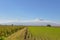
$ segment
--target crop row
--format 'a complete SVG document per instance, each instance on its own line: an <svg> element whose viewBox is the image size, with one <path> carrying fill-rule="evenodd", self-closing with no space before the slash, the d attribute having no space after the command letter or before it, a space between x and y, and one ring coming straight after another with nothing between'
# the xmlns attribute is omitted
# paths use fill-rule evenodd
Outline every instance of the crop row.
<svg viewBox="0 0 60 40"><path fill-rule="evenodd" d="M6 37L7 37L16 32L19 30L20 30L24 27L20 26L13 26L9 25L11 26L3 25L5 26L1 25L0 26L0 37L3 37L1 36Z"/></svg>

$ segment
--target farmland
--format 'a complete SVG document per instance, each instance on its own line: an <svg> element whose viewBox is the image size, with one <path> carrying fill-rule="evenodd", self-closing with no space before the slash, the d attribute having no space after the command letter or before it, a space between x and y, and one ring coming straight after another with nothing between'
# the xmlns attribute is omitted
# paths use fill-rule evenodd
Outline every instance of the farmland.
<svg viewBox="0 0 60 40"><path fill-rule="evenodd" d="M17 26L8 25L10 26L6 25L0 25L0 40L2 40L8 37L12 34L18 31L19 30L20 30L25 27Z"/></svg>
<svg viewBox="0 0 60 40"><path fill-rule="evenodd" d="M16 26L12 25L0 25L0 40L60 40L60 27L53 27L41 26L18 26L14 25Z"/></svg>
<svg viewBox="0 0 60 40"><path fill-rule="evenodd" d="M29 27L29 29L33 36L34 34L34 37L37 37L37 40L39 39L44 40L60 40L60 28L56 27Z"/></svg>

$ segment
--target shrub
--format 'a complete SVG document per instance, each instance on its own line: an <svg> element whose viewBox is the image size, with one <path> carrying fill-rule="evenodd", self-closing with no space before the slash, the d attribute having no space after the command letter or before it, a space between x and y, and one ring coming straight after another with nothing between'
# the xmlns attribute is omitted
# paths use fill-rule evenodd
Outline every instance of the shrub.
<svg viewBox="0 0 60 40"><path fill-rule="evenodd" d="M49 25L48 23L47 27L51 27L50 23Z"/></svg>

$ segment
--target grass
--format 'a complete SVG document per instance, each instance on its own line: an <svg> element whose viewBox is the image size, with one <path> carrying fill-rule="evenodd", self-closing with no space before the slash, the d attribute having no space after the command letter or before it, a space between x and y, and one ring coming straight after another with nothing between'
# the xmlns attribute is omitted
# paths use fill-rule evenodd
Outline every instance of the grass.
<svg viewBox="0 0 60 40"><path fill-rule="evenodd" d="M39 27L35 26L35 27L32 26L27 28L29 28L29 30L34 37L39 37L43 40L60 40L60 28L56 27Z"/></svg>
<svg viewBox="0 0 60 40"><path fill-rule="evenodd" d="M18 31L19 30L20 30L24 27L20 26L16 26L8 25L0 25L0 40L3 40L8 37L12 34Z"/></svg>
<svg viewBox="0 0 60 40"><path fill-rule="evenodd" d="M58 27L52 27L40 26L29 26L27 27L25 26L26 29L22 29L25 27L21 26L16 26L8 25L10 26L4 25L0 25L0 40L8 39L8 40L12 39L11 40L15 39L13 40L21 40L26 36L24 36L27 28L28 28L27 35L26 35L28 40L30 40L30 39L33 40L41 40L39 39L44 40L60 40L60 28ZM29 35L29 39L28 38Z"/></svg>

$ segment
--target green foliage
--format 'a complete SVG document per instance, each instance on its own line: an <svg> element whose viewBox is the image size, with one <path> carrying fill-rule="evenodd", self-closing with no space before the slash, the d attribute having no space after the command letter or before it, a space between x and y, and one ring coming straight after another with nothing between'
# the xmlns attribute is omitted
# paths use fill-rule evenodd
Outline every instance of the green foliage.
<svg viewBox="0 0 60 40"><path fill-rule="evenodd" d="M47 27L51 27L50 23L49 25L48 23Z"/></svg>
<svg viewBox="0 0 60 40"><path fill-rule="evenodd" d="M1 38L0 36L0 40L5 40L5 37L3 35Z"/></svg>
<svg viewBox="0 0 60 40"><path fill-rule="evenodd" d="M7 37L16 32L19 30L20 30L24 27L20 26L15 26L11 25L13 26L9 25L0 25L0 40L3 40L2 36L5 37Z"/></svg>

